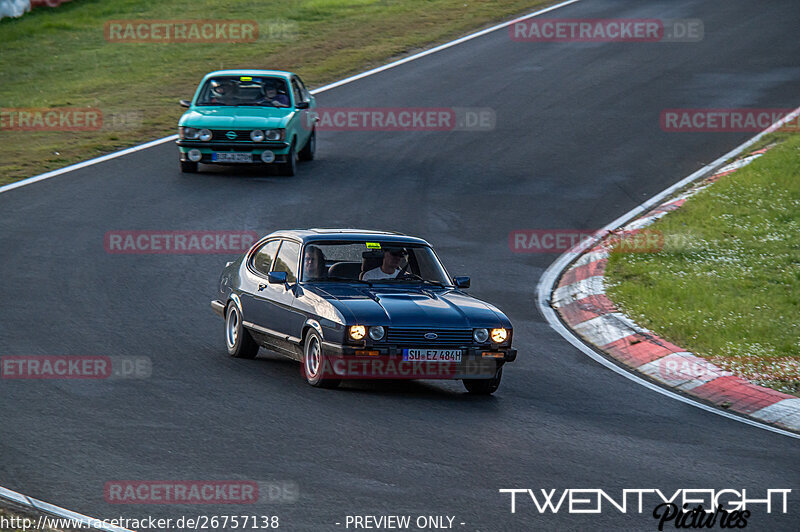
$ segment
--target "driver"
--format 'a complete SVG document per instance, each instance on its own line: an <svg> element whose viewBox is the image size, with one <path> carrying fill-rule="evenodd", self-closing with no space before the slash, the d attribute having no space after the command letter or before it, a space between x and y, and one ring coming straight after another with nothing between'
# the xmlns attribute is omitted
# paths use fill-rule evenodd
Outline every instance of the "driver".
<svg viewBox="0 0 800 532"><path fill-rule="evenodd" d="M325 267L325 258L324 254L320 248L315 246L309 246L306 250L303 262L303 281L324 279L327 274L327 270Z"/></svg>
<svg viewBox="0 0 800 532"><path fill-rule="evenodd" d="M369 280L392 279L396 278L401 271L400 264L403 259L407 256L407 251L403 248L386 248L383 257L382 265L366 272L361 276L362 280Z"/></svg>
<svg viewBox="0 0 800 532"><path fill-rule="evenodd" d="M269 82L264 85L264 97L262 101L276 107L288 107L290 102L288 96L284 94L279 94L274 83Z"/></svg>
<svg viewBox="0 0 800 532"><path fill-rule="evenodd" d="M235 103L237 88L236 84L229 80L215 80L211 82L211 98L210 103L214 104L229 105Z"/></svg>

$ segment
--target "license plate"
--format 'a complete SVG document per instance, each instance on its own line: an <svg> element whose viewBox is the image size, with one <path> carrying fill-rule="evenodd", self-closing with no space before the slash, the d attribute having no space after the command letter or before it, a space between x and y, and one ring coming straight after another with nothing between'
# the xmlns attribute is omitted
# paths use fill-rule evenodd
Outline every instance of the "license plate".
<svg viewBox="0 0 800 532"><path fill-rule="evenodd" d="M433 362L461 362L462 350L421 349L403 349L403 360L406 361Z"/></svg>
<svg viewBox="0 0 800 532"><path fill-rule="evenodd" d="M249 163L253 162L252 161L252 154L248 153L216 153L216 152L212 154L212 161L217 162Z"/></svg>

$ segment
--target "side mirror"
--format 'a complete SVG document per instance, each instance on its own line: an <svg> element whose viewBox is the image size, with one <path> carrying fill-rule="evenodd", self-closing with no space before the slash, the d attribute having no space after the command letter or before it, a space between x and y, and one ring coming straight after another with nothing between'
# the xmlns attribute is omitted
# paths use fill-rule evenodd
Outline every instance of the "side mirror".
<svg viewBox="0 0 800 532"><path fill-rule="evenodd" d="M296 109L308 109L310 106L309 102L297 102L297 104L295 106Z"/></svg>
<svg viewBox="0 0 800 532"><path fill-rule="evenodd" d="M190 108L191 106L191 102L188 100L180 100L180 103L181 107Z"/></svg>
<svg viewBox="0 0 800 532"><path fill-rule="evenodd" d="M465 289L470 287L470 277L464 276L453 277L453 281L456 287L460 289Z"/></svg>
<svg viewBox="0 0 800 532"><path fill-rule="evenodd" d="M287 272L268 272L268 280L269 284L287 284Z"/></svg>

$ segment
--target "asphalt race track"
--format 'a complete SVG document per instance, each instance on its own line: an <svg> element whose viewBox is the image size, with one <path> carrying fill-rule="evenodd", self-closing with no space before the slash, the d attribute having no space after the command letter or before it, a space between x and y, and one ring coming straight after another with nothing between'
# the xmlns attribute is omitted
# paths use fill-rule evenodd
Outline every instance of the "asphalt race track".
<svg viewBox="0 0 800 532"><path fill-rule="evenodd" d="M598 228L752 136L748 133L665 133L658 123L662 108L795 108L800 102L800 7L796 0L659 1L585 0L549 14L561 18L702 18L706 38L695 43L514 43L504 29L317 95L320 107L490 107L497 113L494 131L320 133L317 161L300 164L298 177L288 178L208 166L200 175L181 175L172 142L0 195L0 239L3 306L0 310L0 355L122 355L151 357L154 374L145 380L56 381L4 380L0 384L0 486L100 518L244 513L278 515L286 530L343 530L347 514L454 515L457 530L656 530L651 504L640 514L605 508L602 514L539 514L528 501L513 514L501 488L598 488L617 495L622 489L743 488L756 496L768 489L792 488L788 513L753 511L748 530L796 530L800 509L799 441L740 423L661 396L601 367L564 341L541 319L534 302L535 283L557 255L512 253L507 236L515 229ZM104 250L104 233L117 230L254 230L262 234L280 228L340 226L388 229L421 236L432 243L452 275L472 275L471 293L497 304L514 322L518 361L506 368L501 390L491 398L469 397L459 382L349 383L335 391L313 389L302 380L299 364L264 352L253 361L232 359L225 354L222 323L208 305L227 255L109 254ZM102 491L109 480L284 480L300 488L296 502L260 502L254 506L108 505Z"/></svg>

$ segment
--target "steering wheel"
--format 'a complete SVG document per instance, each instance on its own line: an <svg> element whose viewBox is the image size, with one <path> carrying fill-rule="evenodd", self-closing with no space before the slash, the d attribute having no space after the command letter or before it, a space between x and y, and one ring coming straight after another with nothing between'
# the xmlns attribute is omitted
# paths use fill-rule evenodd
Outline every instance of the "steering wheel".
<svg viewBox="0 0 800 532"><path fill-rule="evenodd" d="M395 278L398 279L409 278L421 280L421 281L425 279L421 276L412 272L408 272L407 270L410 265L408 261L404 267L400 270Z"/></svg>

